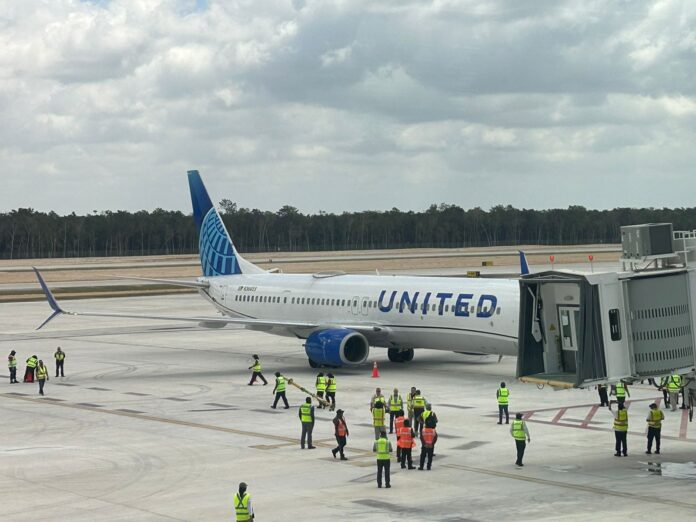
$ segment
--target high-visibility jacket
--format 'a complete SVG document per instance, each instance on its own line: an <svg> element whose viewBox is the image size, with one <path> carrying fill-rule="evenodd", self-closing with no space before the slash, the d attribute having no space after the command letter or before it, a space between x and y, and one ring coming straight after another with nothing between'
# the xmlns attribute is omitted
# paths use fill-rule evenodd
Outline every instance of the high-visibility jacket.
<svg viewBox="0 0 696 522"><path fill-rule="evenodd" d="M681 380L681 376L674 374L669 379L667 386L670 393L678 393L680 389L682 384Z"/></svg>
<svg viewBox="0 0 696 522"><path fill-rule="evenodd" d="M524 441L526 438L526 434L524 428L524 421L516 419L512 421L511 429L512 427L512 435L515 440L519 440Z"/></svg>
<svg viewBox="0 0 696 522"><path fill-rule="evenodd" d="M336 391L336 379L334 378L329 378L327 381L327 391L330 392L335 393Z"/></svg>
<svg viewBox="0 0 696 522"><path fill-rule="evenodd" d="M403 400L401 396L399 395L396 396L392 395L389 399L389 407L391 412L397 412L403 409Z"/></svg>
<svg viewBox="0 0 696 522"><path fill-rule="evenodd" d="M301 417L300 418L302 423L310 423L314 420L312 420L311 411L312 406L306 403L300 406L300 413Z"/></svg>
<svg viewBox="0 0 696 522"><path fill-rule="evenodd" d="M497 400L499 405L508 405L509 393L509 389L500 387L498 390L498 395Z"/></svg>
<svg viewBox="0 0 696 522"><path fill-rule="evenodd" d="M628 431L628 413L626 409L617 410L617 414L614 420L613 427L615 431Z"/></svg>
<svg viewBox="0 0 696 522"><path fill-rule="evenodd" d="M384 408L379 408L375 407L372 411L373 417L373 427L382 427L386 424L384 422L385 420L385 413Z"/></svg>
<svg viewBox="0 0 696 522"><path fill-rule="evenodd" d="M316 379L316 388L317 392L323 392L325 391L327 387L326 378L323 376L318 376Z"/></svg>
<svg viewBox="0 0 696 522"><path fill-rule="evenodd" d="M342 419L338 419L336 426L336 435L340 437L345 437L347 434L347 429L345 421Z"/></svg>
<svg viewBox="0 0 696 522"><path fill-rule="evenodd" d="M427 448L433 447L436 433L435 429L431 428L424 428L422 434L422 438L423 446Z"/></svg>
<svg viewBox="0 0 696 522"><path fill-rule="evenodd" d="M424 425L426 420L426 419L431 416L433 412L430 410L426 410L421 414L421 418Z"/></svg>
<svg viewBox="0 0 696 522"><path fill-rule="evenodd" d="M413 402L414 394L413 396L410 392L407 396L407 401L406 399L408 413L413 411Z"/></svg>
<svg viewBox="0 0 696 522"><path fill-rule="evenodd" d="M47 376L48 372L47 368L48 367L44 366L42 367L38 367L37 370L37 379L40 380L45 380Z"/></svg>
<svg viewBox="0 0 696 522"><path fill-rule="evenodd" d="M397 444L399 448L406 449L415 447L415 442L413 439L413 433L411 427L401 427L397 433L398 437Z"/></svg>
<svg viewBox="0 0 696 522"><path fill-rule="evenodd" d="M620 382L618 383L617 383L615 388L616 390L616 397L619 398L625 398L626 394L626 390L624 384Z"/></svg>
<svg viewBox="0 0 696 522"><path fill-rule="evenodd" d="M413 408L416 409L424 409L426 405L426 401L424 397L420 395L416 395L413 399Z"/></svg>
<svg viewBox="0 0 696 522"><path fill-rule="evenodd" d="M15 356L10 355L9 357L8 355L8 368L16 368L17 366L17 361Z"/></svg>
<svg viewBox="0 0 696 522"><path fill-rule="evenodd" d="M27 367L31 368L35 368L36 367L38 363L38 359L33 357L31 357L26 361Z"/></svg>
<svg viewBox="0 0 696 522"><path fill-rule="evenodd" d="M65 352L61 351L60 352L56 351L54 355L54 356L57 361L61 361L65 359Z"/></svg>
<svg viewBox="0 0 696 522"><path fill-rule="evenodd" d="M278 377L276 377L276 392L284 392L286 389L286 383L285 379L282 375Z"/></svg>
<svg viewBox="0 0 696 522"><path fill-rule="evenodd" d="M377 460L390 460L389 445L389 440L385 437L381 437L376 441L377 453Z"/></svg>
<svg viewBox="0 0 696 522"><path fill-rule="evenodd" d="M236 518L236 522L246 522L251 520L248 507L250 496L248 493L244 493L244 494L241 498L238 491L235 495L234 499Z"/></svg>
<svg viewBox="0 0 696 522"><path fill-rule="evenodd" d="M649 410L649 415L648 426L654 428L660 429L663 418L664 420L664 415L662 411L657 408Z"/></svg>
<svg viewBox="0 0 696 522"><path fill-rule="evenodd" d="M399 429L403 427L405 419L404 415L399 417L396 417L394 422L397 435L398 437Z"/></svg>
<svg viewBox="0 0 696 522"><path fill-rule="evenodd" d="M262 370L262 366L259 359L255 359L252 367L252 371L258 373L260 373Z"/></svg>

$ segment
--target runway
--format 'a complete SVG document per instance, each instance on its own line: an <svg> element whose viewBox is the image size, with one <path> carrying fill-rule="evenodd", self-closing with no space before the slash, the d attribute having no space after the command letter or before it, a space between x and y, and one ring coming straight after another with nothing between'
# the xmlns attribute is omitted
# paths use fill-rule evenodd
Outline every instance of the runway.
<svg viewBox="0 0 696 522"><path fill-rule="evenodd" d="M276 369L310 388L316 371L309 368L300 341L234 328L208 330L186 324L61 317L40 333L33 330L50 311L45 303L0 303L0 343L5 352L17 350L22 374L26 357L34 353L52 363L52 352L60 345L66 353L66 378L51 377L41 398L36 384L9 384L5 371L0 371L0 411L3 421L0 486L9 500L3 508L7 520L216 520L233 518L232 496L240 480L248 483L259 520L477 521L566 520L618 517L652 521L656 513L687 518L696 510L690 473L696 431L688 424L682 438L682 412L666 412L662 456L644 456L646 404L659 395L654 388L638 385L631 388L629 458L614 458L610 414L601 408L591 413L597 392L586 390L554 391L514 382L516 358L484 358L427 350L418 351L412 364L389 363L383 350L373 349L368 366L338 369L338 406L345 410L350 432L346 463L332 459L332 414L318 409L314 434L317 450L300 450L297 408L305 396L289 387L290 410L270 410L272 386L247 386L252 353L259 354L268 380ZM420 388L439 416L437 453L432 471L406 471L394 466L391 490L375 488L369 401L376 385L387 392L396 386L404 394L412 385ZM197 315L213 314L212 308L195 295L81 300L79 309ZM497 425L495 392L501 379L511 384L511 411L523 411L528 416L531 439L522 469L514 468L515 447L506 425ZM370 378L373 359L379 363L380 378Z"/></svg>

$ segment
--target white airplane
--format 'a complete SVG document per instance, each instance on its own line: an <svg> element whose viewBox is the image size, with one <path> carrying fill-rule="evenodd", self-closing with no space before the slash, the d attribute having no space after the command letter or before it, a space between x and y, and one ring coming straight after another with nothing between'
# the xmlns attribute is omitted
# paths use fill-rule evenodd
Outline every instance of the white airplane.
<svg viewBox="0 0 696 522"><path fill-rule="evenodd" d="M416 347L478 354L517 355L519 284L517 279L496 279L366 275L349 275L342 272L323 272L312 274L288 274L266 271L244 259L238 254L218 212L212 203L198 171L188 171L188 177L195 221L199 232L200 257L203 275L195 281L138 278L145 280L196 288L220 313L221 317L181 317L66 311L58 304L38 270L34 269L53 313L37 330L59 314L190 321L212 328L219 328L229 324L240 324L249 329L302 339L311 367L361 364L367 359L370 346L388 348L388 358L394 362L412 361ZM523 273L528 270L524 254L520 253Z"/></svg>

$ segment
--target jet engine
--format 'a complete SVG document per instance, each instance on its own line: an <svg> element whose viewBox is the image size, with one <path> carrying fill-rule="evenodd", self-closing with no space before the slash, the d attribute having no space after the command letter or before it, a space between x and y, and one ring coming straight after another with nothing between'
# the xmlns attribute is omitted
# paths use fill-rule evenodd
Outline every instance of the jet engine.
<svg viewBox="0 0 696 522"><path fill-rule="evenodd" d="M329 329L312 333L306 340L305 350L311 364L332 366L355 365L361 364L367 359L369 352L369 345L366 338L358 332L348 329Z"/></svg>

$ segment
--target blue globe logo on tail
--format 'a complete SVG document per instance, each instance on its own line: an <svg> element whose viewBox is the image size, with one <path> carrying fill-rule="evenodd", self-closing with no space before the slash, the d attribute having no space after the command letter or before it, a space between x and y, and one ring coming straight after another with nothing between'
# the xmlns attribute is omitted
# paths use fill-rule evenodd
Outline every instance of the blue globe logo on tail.
<svg viewBox="0 0 696 522"><path fill-rule="evenodd" d="M204 276L232 275L241 273L234 250L229 240L223 224L215 209L211 208L205 217L200 230L199 244L201 264Z"/></svg>

